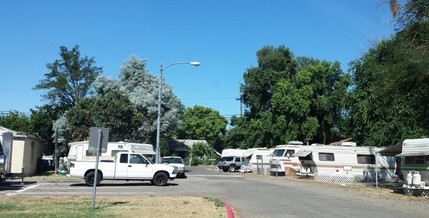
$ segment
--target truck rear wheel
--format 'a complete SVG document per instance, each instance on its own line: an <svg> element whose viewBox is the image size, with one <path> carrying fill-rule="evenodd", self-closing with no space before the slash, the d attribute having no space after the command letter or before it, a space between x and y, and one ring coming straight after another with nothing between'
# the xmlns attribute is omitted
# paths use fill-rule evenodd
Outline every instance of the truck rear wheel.
<svg viewBox="0 0 429 218"><path fill-rule="evenodd" d="M155 174L153 180L152 179L154 185L159 186L163 186L167 185L168 179L168 175L164 172L159 172Z"/></svg>
<svg viewBox="0 0 429 218"><path fill-rule="evenodd" d="M87 186L93 186L95 177L95 171L92 171L88 173L85 177L85 182ZM96 186L98 186L101 180L101 175L102 174L98 173L97 178Z"/></svg>

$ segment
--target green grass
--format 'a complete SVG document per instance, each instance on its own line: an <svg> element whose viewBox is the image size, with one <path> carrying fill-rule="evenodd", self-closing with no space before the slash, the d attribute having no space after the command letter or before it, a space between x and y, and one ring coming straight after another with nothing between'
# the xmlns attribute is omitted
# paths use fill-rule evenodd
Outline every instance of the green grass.
<svg viewBox="0 0 429 218"><path fill-rule="evenodd" d="M210 202L213 202L216 207L222 207L224 206L224 202L222 200L209 197L203 197L204 199Z"/></svg>

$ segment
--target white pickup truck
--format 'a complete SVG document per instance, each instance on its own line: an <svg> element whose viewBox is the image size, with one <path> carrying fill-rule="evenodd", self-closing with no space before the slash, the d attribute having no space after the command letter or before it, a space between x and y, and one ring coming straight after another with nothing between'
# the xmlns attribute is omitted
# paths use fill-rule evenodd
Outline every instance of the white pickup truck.
<svg viewBox="0 0 429 218"><path fill-rule="evenodd" d="M163 164L155 164L150 161L140 154L124 152L120 152L115 156L114 160L99 160L97 180L96 184L98 185L101 180L132 180L149 181L153 184L159 186L166 186L168 179L173 180L177 177L177 167L175 167ZM88 186L92 186L95 178L95 171L96 161L72 161L70 165L69 174L70 177L84 178L85 182Z"/></svg>

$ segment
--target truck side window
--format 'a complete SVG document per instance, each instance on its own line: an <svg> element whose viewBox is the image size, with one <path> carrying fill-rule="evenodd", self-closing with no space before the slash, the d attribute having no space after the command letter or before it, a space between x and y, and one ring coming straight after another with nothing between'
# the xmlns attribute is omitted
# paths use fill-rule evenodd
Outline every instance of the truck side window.
<svg viewBox="0 0 429 218"><path fill-rule="evenodd" d="M128 154L121 154L120 159L120 163L128 163Z"/></svg>
<svg viewBox="0 0 429 218"><path fill-rule="evenodd" d="M141 164L146 163L145 159L143 158L139 155L131 154L130 157L130 163L138 164L143 163Z"/></svg>

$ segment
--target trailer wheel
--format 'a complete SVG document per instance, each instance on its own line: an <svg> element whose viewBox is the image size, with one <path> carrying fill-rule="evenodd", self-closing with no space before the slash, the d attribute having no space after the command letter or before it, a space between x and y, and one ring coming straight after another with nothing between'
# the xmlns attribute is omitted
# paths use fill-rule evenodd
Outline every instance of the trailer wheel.
<svg viewBox="0 0 429 218"><path fill-rule="evenodd" d="M85 177L85 182L87 186L93 186L95 175L95 171L92 171L88 173ZM97 178L96 186L98 186L101 180L101 175L102 174L98 173Z"/></svg>
<svg viewBox="0 0 429 218"><path fill-rule="evenodd" d="M164 172L157 172L154 176L153 180L152 180L155 185L158 186L163 186L167 185L168 179L168 175Z"/></svg>

